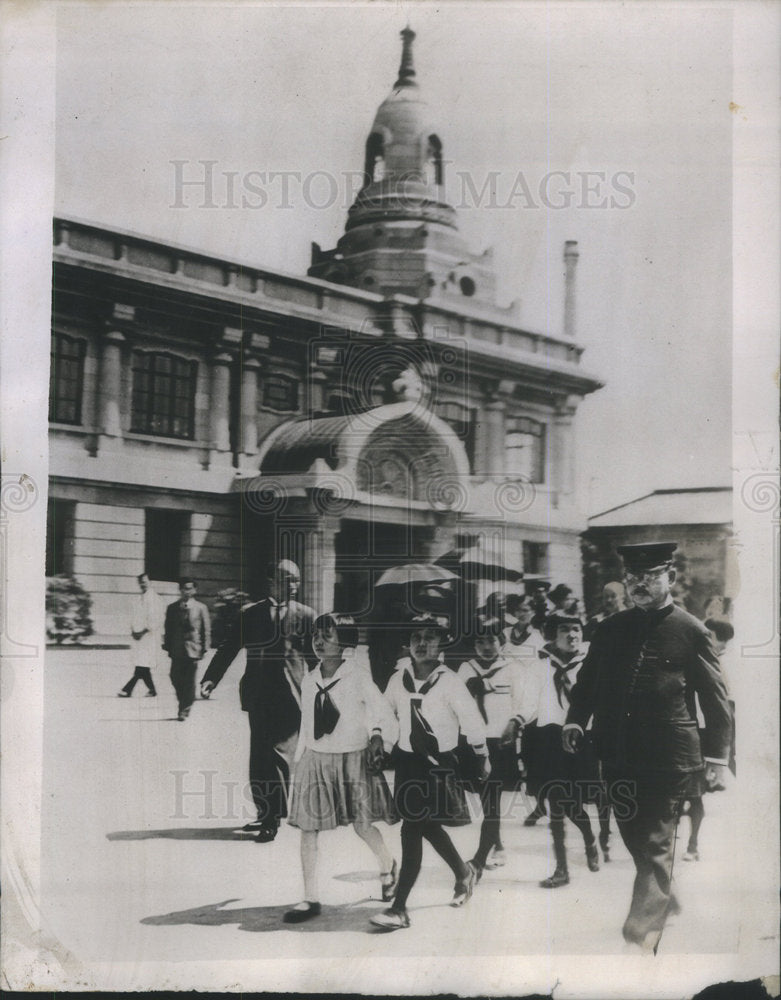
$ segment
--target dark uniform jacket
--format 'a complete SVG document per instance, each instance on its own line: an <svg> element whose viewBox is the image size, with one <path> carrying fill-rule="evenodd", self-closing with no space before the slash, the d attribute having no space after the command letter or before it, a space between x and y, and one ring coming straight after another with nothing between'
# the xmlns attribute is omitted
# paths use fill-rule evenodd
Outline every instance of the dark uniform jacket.
<svg viewBox="0 0 781 1000"><path fill-rule="evenodd" d="M242 647L246 648L247 657L245 673L240 683L241 708L261 718L271 740L282 740L296 732L300 723L300 705L285 668L287 658L305 659L307 670L316 662L309 646L315 614L312 609L295 601L290 601L281 623L276 616L276 606L267 598L245 609L213 657L201 682L211 681L216 687Z"/></svg>
<svg viewBox="0 0 781 1000"><path fill-rule="evenodd" d="M202 658L210 645L210 619L207 607L202 603L192 599L186 608L180 599L170 604L166 608L163 647L172 659L186 657L197 660Z"/></svg>
<svg viewBox="0 0 781 1000"><path fill-rule="evenodd" d="M638 773L686 773L703 769L703 756L727 761L730 746L731 712L717 656L708 633L700 621L672 603L660 609L645 612L636 608L615 614L597 626L587 656L571 694L567 723L576 723L585 731L589 718L593 717L593 739L599 756L608 765ZM699 699L706 726L701 748L695 705L695 692Z"/></svg>

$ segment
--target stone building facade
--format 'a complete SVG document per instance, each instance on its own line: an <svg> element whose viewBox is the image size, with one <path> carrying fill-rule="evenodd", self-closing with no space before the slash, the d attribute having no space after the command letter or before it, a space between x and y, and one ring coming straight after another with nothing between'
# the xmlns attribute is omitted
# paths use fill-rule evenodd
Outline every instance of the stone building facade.
<svg viewBox="0 0 781 1000"><path fill-rule="evenodd" d="M284 555L297 559L304 571L303 599L320 609L366 610L376 576L391 564L435 558L465 534L486 539L513 568L542 573L581 590L580 534L586 526L575 495L573 429L579 402L602 384L581 366L583 347L574 340L575 244L565 245L566 331L556 337L520 327L515 309L496 305L491 255L471 256L458 233L455 210L443 200L444 146L415 80L411 31L406 29L398 81L378 112L366 142L365 184L350 210L344 236L332 252L314 247L309 275L298 277L70 219L54 222L54 293L50 415L50 487L47 573L73 573L93 597L98 634L126 633L127 602L137 574L146 568L162 594L175 594L178 577L192 574L207 602L226 586L255 590L265 560Z"/></svg>

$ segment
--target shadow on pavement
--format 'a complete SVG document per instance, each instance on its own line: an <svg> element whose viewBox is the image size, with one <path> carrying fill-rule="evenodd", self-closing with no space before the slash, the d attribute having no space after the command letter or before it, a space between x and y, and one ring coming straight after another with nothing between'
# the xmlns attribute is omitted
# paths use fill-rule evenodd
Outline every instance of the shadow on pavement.
<svg viewBox="0 0 781 1000"><path fill-rule="evenodd" d="M152 830L120 831L106 834L108 841L134 841L152 839L196 840L231 840L252 842L256 840L256 835L250 832L241 832L236 826L225 828L208 827L190 828L175 828Z"/></svg>
<svg viewBox="0 0 781 1000"><path fill-rule="evenodd" d="M302 932L342 932L347 931L371 933L385 933L369 924L369 917L377 910L364 908L362 904L371 900L363 900L344 906L323 906L321 915L299 924L285 924L282 919L284 914L292 905L223 909L237 899L228 899L217 903L142 919L141 924L156 926L197 925L216 926L234 924L241 930L252 932L263 932L284 930ZM378 910L384 907L375 901Z"/></svg>

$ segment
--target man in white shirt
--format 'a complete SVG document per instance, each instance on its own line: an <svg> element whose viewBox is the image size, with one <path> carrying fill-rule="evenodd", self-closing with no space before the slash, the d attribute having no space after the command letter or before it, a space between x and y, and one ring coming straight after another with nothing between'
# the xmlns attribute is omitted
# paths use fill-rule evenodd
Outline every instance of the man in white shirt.
<svg viewBox="0 0 781 1000"><path fill-rule="evenodd" d="M142 680L147 688L147 697L156 697L156 691L151 671L157 664L158 650L160 646L160 634L163 618L163 606L159 597L151 587L148 575L144 572L137 577L140 593L133 601L131 632L133 643L132 655L135 668L133 676L119 693L119 697L130 697L137 682Z"/></svg>

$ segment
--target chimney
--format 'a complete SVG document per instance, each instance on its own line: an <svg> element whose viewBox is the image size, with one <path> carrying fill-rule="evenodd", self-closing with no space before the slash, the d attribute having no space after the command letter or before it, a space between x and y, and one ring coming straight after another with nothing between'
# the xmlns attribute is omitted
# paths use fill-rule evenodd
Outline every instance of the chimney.
<svg viewBox="0 0 781 1000"><path fill-rule="evenodd" d="M571 339L575 339L576 287L575 283L577 262L579 257L577 246L577 241L567 240L564 245L565 283L564 290L565 294L564 305L564 336Z"/></svg>

